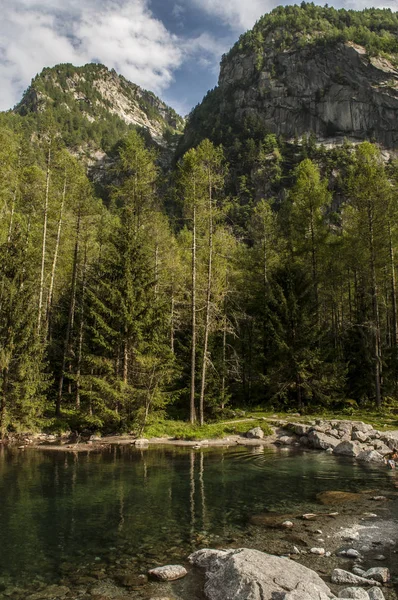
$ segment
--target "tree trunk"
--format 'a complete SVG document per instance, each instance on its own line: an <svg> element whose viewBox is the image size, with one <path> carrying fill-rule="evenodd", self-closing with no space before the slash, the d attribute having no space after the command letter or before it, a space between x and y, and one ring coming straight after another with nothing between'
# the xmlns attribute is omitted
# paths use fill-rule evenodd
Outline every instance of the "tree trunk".
<svg viewBox="0 0 398 600"><path fill-rule="evenodd" d="M201 386L199 411L200 421L200 425L204 425L204 399L205 393L208 352L208 344L210 325L211 296L212 280L212 269L213 247L213 231L212 198L212 189L211 180L209 174L209 253L207 278L206 301L205 327L202 369Z"/></svg>
<svg viewBox="0 0 398 600"><path fill-rule="evenodd" d="M45 265L46 246L47 238L48 211L50 178L51 174L51 141L50 139L48 152L47 163L46 183L44 207L43 226L42 246L41 269L39 293L38 314L37 333L40 334L41 328L42 313L44 289Z"/></svg>
<svg viewBox="0 0 398 600"><path fill-rule="evenodd" d="M67 180L66 175L66 169L65 167L64 182L61 204L59 215L55 248L53 260L48 298L47 309L46 325L49 336L50 335L50 331L51 323L50 325L53 296L54 284L59 251L60 242L62 226L63 218L63 213L66 195L66 184Z"/></svg>
<svg viewBox="0 0 398 600"><path fill-rule="evenodd" d="M369 206L368 211L369 243L370 247L370 264L371 286L373 321L374 354L375 366L375 394L377 407L380 408L382 403L382 356L381 343L380 324L378 300L378 291L376 275L376 261L374 243L374 232L373 211Z"/></svg>
<svg viewBox="0 0 398 600"><path fill-rule="evenodd" d="M76 371L76 409L79 410L80 408L80 379L81 375L82 353L85 321L84 318L86 284L87 260L87 241L86 239L85 247L83 268L81 301L80 316L79 336L78 343L77 366Z"/></svg>
<svg viewBox="0 0 398 600"><path fill-rule="evenodd" d="M67 328L65 336L63 357L58 389L58 393L56 403L56 415L60 417L60 412L62 400L64 378L66 363L70 353L70 341L74 323L76 300L77 275L80 240L81 211L81 207L79 206L76 224L76 232L73 267L72 278L72 283L70 303L69 310Z"/></svg>
<svg viewBox="0 0 398 600"><path fill-rule="evenodd" d="M4 367L2 371L2 388L1 392L0 413L0 434L1 438L5 438L7 428L6 426L7 404L8 380L8 368Z"/></svg>
<svg viewBox="0 0 398 600"><path fill-rule="evenodd" d="M192 333L191 348L191 371L190 394L190 422L193 424L196 420L195 393L196 358L196 203L196 198L194 198L193 213L192 249L192 286L191 309L191 329Z"/></svg>

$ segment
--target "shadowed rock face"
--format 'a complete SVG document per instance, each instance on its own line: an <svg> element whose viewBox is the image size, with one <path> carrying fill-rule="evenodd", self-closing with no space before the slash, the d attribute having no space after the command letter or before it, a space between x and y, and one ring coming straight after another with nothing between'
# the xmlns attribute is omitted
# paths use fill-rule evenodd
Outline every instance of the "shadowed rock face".
<svg viewBox="0 0 398 600"><path fill-rule="evenodd" d="M398 70L386 59L367 56L366 49L350 42L345 43L315 44L293 46L284 51L275 49L270 38L266 40L260 68L258 55L242 51L226 57L222 63L218 88L215 93L219 99L219 119L241 123L247 118L253 118L263 123L269 132L282 135L288 138L313 133L319 138L346 137L355 140L371 139L390 149L398 148Z"/></svg>

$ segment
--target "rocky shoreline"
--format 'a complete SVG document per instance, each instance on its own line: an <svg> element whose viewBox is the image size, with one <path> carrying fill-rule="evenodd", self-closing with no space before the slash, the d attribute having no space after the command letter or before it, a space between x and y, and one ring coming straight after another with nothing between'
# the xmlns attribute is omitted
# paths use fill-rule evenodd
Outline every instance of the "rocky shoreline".
<svg viewBox="0 0 398 600"><path fill-rule="evenodd" d="M383 463L385 454L391 453L393 448L398 447L398 431L380 431L361 421L341 420L316 420L309 424L296 422L276 421L263 419L274 428L273 434L266 436L260 426L250 429L250 420L248 420L248 430L246 434L232 435L219 439L193 440L185 440L168 437L146 438L136 438L132 435L86 436L73 436L69 434L58 435L44 433L32 434L21 434L0 443L16 446L20 449L30 448L50 450L82 452L91 449L99 450L110 445L130 445L139 448L160 445L168 445L197 448L242 445L252 446L259 445L269 447L276 446L299 447L325 451L334 455L347 456L366 463Z"/></svg>

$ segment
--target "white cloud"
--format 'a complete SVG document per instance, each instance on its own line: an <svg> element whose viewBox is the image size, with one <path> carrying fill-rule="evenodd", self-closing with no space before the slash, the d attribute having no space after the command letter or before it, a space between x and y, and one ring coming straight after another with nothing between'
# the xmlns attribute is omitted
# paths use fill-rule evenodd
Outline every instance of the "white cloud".
<svg viewBox="0 0 398 600"><path fill-rule="evenodd" d="M99 61L123 74L135 83L159 93L170 85L174 70L180 66L184 58L184 51L178 38L170 34L161 21L155 18L148 7L147 0L16 0L11 4L3 8L0 29L0 111L11 107L19 100L22 90L27 87L31 78L45 66L52 66L63 61L79 65L94 61Z"/></svg>
<svg viewBox="0 0 398 600"><path fill-rule="evenodd" d="M252 28L255 23L262 15L271 10L280 3L278 0L228 0L224 1L218 0L192 0L195 5L209 14L220 18L224 23L236 31L240 31Z"/></svg>

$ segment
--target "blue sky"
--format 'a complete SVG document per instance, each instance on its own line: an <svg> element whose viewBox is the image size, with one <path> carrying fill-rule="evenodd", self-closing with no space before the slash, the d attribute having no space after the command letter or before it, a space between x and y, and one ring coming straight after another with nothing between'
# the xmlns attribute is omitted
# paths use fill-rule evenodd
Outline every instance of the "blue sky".
<svg viewBox="0 0 398 600"><path fill-rule="evenodd" d="M156 93L181 114L187 114L217 82L220 58L238 38L241 33L252 27L257 19L280 3L274 0L0 0L2 15L0 23L0 110L7 110L16 104L33 77L45 67L65 62L81 65L91 62L100 62L122 74L131 81ZM359 9L370 6L398 8L398 0L335 0L332 6Z"/></svg>

